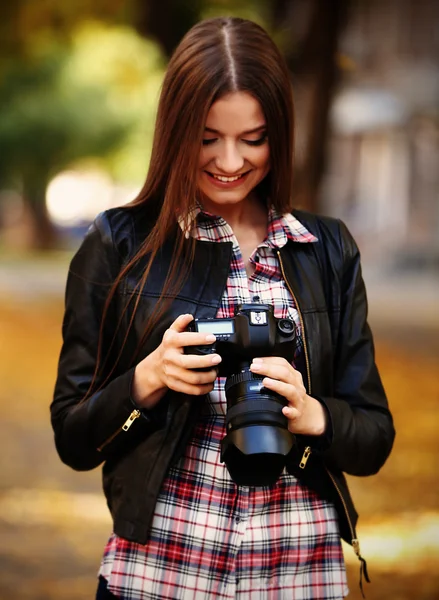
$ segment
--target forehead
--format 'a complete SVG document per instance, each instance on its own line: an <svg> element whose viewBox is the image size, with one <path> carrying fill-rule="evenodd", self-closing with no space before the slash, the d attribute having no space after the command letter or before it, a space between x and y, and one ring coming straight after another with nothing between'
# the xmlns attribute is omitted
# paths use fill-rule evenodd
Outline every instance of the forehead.
<svg viewBox="0 0 439 600"><path fill-rule="evenodd" d="M246 92L233 92L224 96L212 104L206 120L206 128L214 129L225 134L250 130L265 124L265 117L261 105L253 96Z"/></svg>

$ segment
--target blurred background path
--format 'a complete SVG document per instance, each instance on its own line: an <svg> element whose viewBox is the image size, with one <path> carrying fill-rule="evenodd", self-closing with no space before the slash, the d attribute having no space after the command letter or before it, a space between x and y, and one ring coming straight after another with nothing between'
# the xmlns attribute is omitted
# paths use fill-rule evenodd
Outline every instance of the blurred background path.
<svg viewBox="0 0 439 600"><path fill-rule="evenodd" d="M93 598L96 571L111 525L101 490L99 469L89 473L75 473L60 463L54 448L48 410L51 397L59 348L64 284L67 270L66 256L57 256L56 260L0 261L0 405L3 416L0 422L0 450L2 458L0 471L0 599L5 600L21 599L56 600L87 600ZM367 600L434 600L439 589L439 491L437 487L439 362L439 339L438 286L432 279L418 276L411 281L380 277L371 269L365 268L370 300L370 321L375 334L378 362L394 415L398 434L393 454L379 475L366 479L350 478L350 485L361 517L358 531L363 553L367 558L373 584L367 591ZM345 545L352 599L359 599L358 563L350 547Z"/></svg>
<svg viewBox="0 0 439 600"><path fill-rule="evenodd" d="M369 305L369 319L374 331L378 333L381 339L388 339L394 343L399 343L406 348L423 354L429 352L438 355L439 351L439 270L422 270L400 273L393 271L389 273L367 262L363 266L363 274L366 285ZM58 300L63 297L67 270L71 252L60 252L54 255L34 257L25 259L18 257L0 257L0 296L14 298L25 305L41 298Z"/></svg>

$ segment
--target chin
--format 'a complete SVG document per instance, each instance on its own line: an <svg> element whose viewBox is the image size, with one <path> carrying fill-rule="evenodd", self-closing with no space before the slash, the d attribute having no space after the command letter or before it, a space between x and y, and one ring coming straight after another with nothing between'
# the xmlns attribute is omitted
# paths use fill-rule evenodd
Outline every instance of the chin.
<svg viewBox="0 0 439 600"><path fill-rule="evenodd" d="M205 198L209 201L216 204L223 205L237 204L245 200L251 195L255 188L255 186L246 186L241 188L225 190L219 190L213 186L205 185L200 185L199 188L202 198Z"/></svg>
<svg viewBox="0 0 439 600"><path fill-rule="evenodd" d="M220 206L231 206L236 205L244 201L248 196L248 194L228 194L208 193L206 189L206 191L202 190L202 202L204 201L208 204Z"/></svg>

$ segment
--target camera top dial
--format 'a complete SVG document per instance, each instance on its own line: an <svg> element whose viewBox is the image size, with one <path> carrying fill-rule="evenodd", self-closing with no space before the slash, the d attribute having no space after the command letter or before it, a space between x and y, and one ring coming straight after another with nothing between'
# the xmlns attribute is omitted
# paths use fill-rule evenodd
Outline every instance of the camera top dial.
<svg viewBox="0 0 439 600"><path fill-rule="evenodd" d="M295 331L295 325L293 321L289 319L283 318L278 321L277 325L279 332L285 336L291 336Z"/></svg>

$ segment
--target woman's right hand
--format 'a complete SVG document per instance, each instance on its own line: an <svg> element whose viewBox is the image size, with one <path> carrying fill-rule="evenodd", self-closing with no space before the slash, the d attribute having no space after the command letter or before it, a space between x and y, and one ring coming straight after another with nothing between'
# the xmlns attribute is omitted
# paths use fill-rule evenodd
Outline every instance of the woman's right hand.
<svg viewBox="0 0 439 600"><path fill-rule="evenodd" d="M161 343L152 353L147 356L136 366L132 387L132 395L135 402L140 408L152 408L169 389L191 395L202 395L212 391L217 374L217 366L221 361L221 357L217 354L212 354L201 356L184 353L184 346L208 345L213 343L216 338L211 334L185 331L188 325L194 318L189 314L183 314L176 319L165 333ZM210 369L202 372L196 369Z"/></svg>

